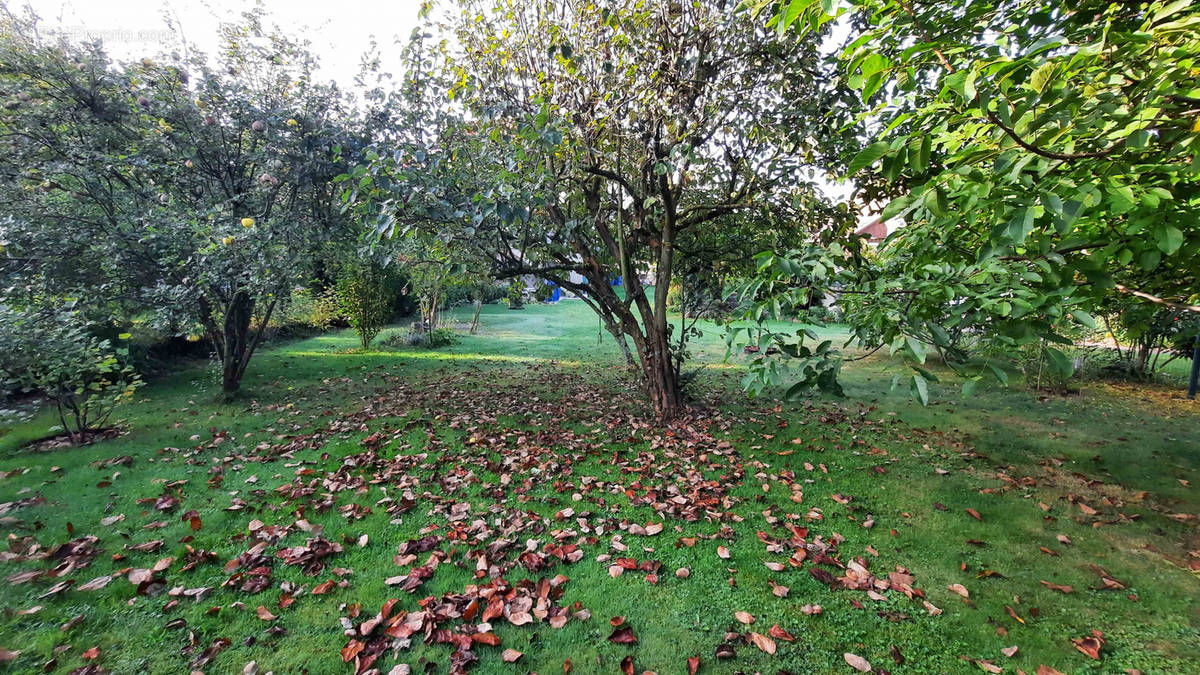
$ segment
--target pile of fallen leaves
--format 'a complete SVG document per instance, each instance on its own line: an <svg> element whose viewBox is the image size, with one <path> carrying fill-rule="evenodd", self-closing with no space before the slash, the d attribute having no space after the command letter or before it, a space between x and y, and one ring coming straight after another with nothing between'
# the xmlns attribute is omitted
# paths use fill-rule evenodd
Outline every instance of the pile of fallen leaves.
<svg viewBox="0 0 1200 675"><path fill-rule="evenodd" d="M353 662L356 674L368 672L381 655L390 650L394 655L410 647L415 639L430 644L445 644L451 651L449 658L451 673L462 673L479 659L474 647L481 645L496 647L501 645L500 639L493 631L493 624L503 621L516 626L543 622L554 628L561 628L570 620L589 620L590 612L578 606L568 608L557 605L568 577L558 575L551 579L523 580L511 584L502 578L467 586L462 593L446 594L439 598L429 597L418 602L419 609L407 610L395 608L399 600L392 598L385 602L378 613L362 620L360 607L352 607L351 615L340 620L350 641L340 652L344 662ZM522 653L509 649L502 653L503 660L511 662L520 658Z"/></svg>

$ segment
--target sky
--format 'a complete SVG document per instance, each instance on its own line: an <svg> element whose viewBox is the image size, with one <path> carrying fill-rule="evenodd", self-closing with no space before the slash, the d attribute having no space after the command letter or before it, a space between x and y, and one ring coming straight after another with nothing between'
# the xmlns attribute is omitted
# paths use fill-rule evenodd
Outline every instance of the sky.
<svg viewBox="0 0 1200 675"><path fill-rule="evenodd" d="M252 0L9 0L11 10L28 4L41 17L43 31L61 31L76 39L100 38L115 59L124 60L148 57L171 50L179 45L178 36L167 27L167 17L180 28L184 38L195 48L212 54L217 46L217 28L220 23L237 20L240 13L256 6ZM399 52L394 46L396 36L406 40L416 24L420 0L386 0L379 2L312 0L261 0L267 15L266 23L277 25L289 36L310 40L312 51L320 57L322 79L332 79L346 87L352 86L361 56L373 39L378 42L383 59L385 72L389 72L389 60Z"/></svg>

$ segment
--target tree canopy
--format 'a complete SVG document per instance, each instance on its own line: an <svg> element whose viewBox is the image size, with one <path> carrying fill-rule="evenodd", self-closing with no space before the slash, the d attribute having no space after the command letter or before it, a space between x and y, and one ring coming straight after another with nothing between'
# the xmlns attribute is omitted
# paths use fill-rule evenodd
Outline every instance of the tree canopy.
<svg viewBox="0 0 1200 675"><path fill-rule="evenodd" d="M811 168L821 165L822 139L851 113L845 96L824 86L816 38L798 41L769 29L734 2L561 2L497 3L462 0L438 26L445 39L415 43L405 93L424 110L401 144L352 176L351 201L376 221L380 236L401 236L415 229L433 231L446 240L467 239L486 254L495 277L536 276L575 292L598 313L614 337L631 340L650 399L663 419L676 413L684 400L679 381L684 336L674 335L667 314L667 293L680 257L693 249L699 256L720 232L736 228L764 248L773 244L771 227L757 228L754 221L786 223L792 241L814 241L830 232L829 209L810 187Z"/></svg>
<svg viewBox="0 0 1200 675"><path fill-rule="evenodd" d="M992 346L1009 351L1029 342L1068 343L1063 330L1072 322L1092 327L1091 309L1114 293L1133 295L1145 301L1198 311L1196 270L1200 269L1200 189L1200 94L1196 77L1200 47L1200 14L1190 2L909 2L902 0L823 2L792 0L766 20L778 30L804 33L836 16L856 30L840 56L843 74L871 108L861 119L868 140L848 162L847 175L862 178L864 200L886 203L881 216L905 221L880 248L881 265L812 248L762 258L764 278L787 301L800 299L796 270L832 264L843 272L832 281L842 295L863 295L853 322L858 337L866 346L886 345L921 363L927 345L941 349L951 364L970 361L956 337L973 333ZM926 371L917 370L911 386L924 399Z"/></svg>
<svg viewBox="0 0 1200 675"><path fill-rule="evenodd" d="M312 263L321 241L356 236L338 209L333 178L347 170L338 149L363 145L363 125L355 125L348 100L335 86L314 82L312 58L301 45L263 27L259 16L250 14L244 24L224 27L224 50L212 63L202 55L159 62L114 63L99 45L42 40L33 21L10 16L0 23L0 87L8 104L0 121L0 143L7 162L0 180L0 203L5 213L0 232L5 244L6 293L37 305L72 299L102 315L100 308L117 304L132 312L147 311L178 333L197 325L211 340L222 364L222 391L233 394L272 314Z"/></svg>

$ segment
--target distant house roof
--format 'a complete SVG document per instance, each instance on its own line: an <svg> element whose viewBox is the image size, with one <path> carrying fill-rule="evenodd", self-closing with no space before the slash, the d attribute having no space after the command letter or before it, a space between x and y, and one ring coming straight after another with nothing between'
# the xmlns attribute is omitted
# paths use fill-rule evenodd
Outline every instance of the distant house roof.
<svg viewBox="0 0 1200 675"><path fill-rule="evenodd" d="M888 228L881 220L875 219L857 231L856 235L868 235L870 243L877 243L883 241L888 235Z"/></svg>

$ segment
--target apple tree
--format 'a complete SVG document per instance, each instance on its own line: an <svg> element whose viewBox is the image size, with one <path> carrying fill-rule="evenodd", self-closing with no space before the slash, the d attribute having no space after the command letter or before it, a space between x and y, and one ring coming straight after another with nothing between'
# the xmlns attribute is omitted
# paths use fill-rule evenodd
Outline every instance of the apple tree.
<svg viewBox="0 0 1200 675"><path fill-rule="evenodd" d="M222 391L233 396L272 315L310 264L320 242L353 233L338 206L334 177L347 171L338 151L363 145L363 133L345 96L335 86L314 81L313 61L303 46L263 27L257 14L247 14L243 23L223 26L223 49L211 60L201 55L119 64L108 58L101 45L42 40L34 21L9 15L0 24L0 96L7 102L0 116L0 150L6 158L0 181L0 206L9 217L0 225L5 248L1 258L12 302L51 303L68 297L94 309L120 306L126 314L151 310L163 326L181 333L198 325L210 340L220 362Z"/></svg>

